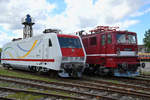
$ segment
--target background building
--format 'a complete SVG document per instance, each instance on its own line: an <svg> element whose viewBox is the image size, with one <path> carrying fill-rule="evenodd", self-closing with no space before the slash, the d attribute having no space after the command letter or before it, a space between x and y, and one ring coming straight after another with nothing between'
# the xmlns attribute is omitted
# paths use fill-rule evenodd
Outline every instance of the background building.
<svg viewBox="0 0 150 100"><path fill-rule="evenodd" d="M138 52L141 53L145 53L146 51L146 49L144 45L138 45Z"/></svg>

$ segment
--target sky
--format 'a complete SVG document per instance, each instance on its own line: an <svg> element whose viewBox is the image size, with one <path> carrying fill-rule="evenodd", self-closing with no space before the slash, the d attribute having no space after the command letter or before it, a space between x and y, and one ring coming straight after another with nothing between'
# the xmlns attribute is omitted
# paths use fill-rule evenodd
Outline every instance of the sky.
<svg viewBox="0 0 150 100"><path fill-rule="evenodd" d="M122 30L126 30L134 32L136 32L138 37L138 44L143 44L143 40L145 32L146 31L150 28L150 0L0 0L0 47L2 47L5 43L9 42L14 38L22 38L23 36L23 31L22 18L23 18L28 14L30 14L34 20L35 24L33 27L33 32L34 36L37 35L42 34L43 30L47 28L56 28L61 29L64 34L74 34L74 32L76 32L80 30L87 30L93 29L97 26L101 25L110 26L119 26L121 31Z"/></svg>

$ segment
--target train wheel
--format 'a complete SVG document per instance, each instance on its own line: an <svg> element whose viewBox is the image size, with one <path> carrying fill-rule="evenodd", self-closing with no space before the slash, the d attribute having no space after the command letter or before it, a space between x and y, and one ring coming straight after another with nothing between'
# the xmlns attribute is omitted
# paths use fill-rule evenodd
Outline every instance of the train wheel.
<svg viewBox="0 0 150 100"><path fill-rule="evenodd" d="M142 68L145 68L145 63L142 63Z"/></svg>
<svg viewBox="0 0 150 100"><path fill-rule="evenodd" d="M109 73L109 69L107 69L103 67L99 67L97 71L98 71L98 75L100 76L104 76L108 74Z"/></svg>
<svg viewBox="0 0 150 100"><path fill-rule="evenodd" d="M43 74L42 73L42 68L37 66L36 67L36 73L39 75Z"/></svg>
<svg viewBox="0 0 150 100"><path fill-rule="evenodd" d="M73 68L72 70L71 77L75 78L78 77L78 72L76 68Z"/></svg>
<svg viewBox="0 0 150 100"><path fill-rule="evenodd" d="M43 68L36 66L35 70L36 68L36 72L41 72L41 69Z"/></svg>
<svg viewBox="0 0 150 100"><path fill-rule="evenodd" d="M11 67L7 64L3 64L3 66L4 68L9 70L10 68Z"/></svg>
<svg viewBox="0 0 150 100"><path fill-rule="evenodd" d="M58 72L54 70L49 70L48 72L50 77L58 77Z"/></svg>
<svg viewBox="0 0 150 100"><path fill-rule="evenodd" d="M36 66L29 66L29 70L32 72L36 72Z"/></svg>
<svg viewBox="0 0 150 100"><path fill-rule="evenodd" d="M93 75L94 74L94 70L93 67L88 67L84 69L84 74L89 75Z"/></svg>

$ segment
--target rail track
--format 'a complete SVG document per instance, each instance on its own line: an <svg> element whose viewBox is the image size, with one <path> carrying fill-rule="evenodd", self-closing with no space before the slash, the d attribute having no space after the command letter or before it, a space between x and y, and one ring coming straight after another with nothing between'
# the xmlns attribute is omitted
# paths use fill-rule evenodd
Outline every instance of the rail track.
<svg viewBox="0 0 150 100"><path fill-rule="evenodd" d="M15 99L8 98L2 97L0 97L0 100L17 100Z"/></svg>
<svg viewBox="0 0 150 100"><path fill-rule="evenodd" d="M90 98L90 100L95 99L101 100L99 99L106 100L120 100L118 99L126 96L130 96L131 100L137 99L135 98L141 98L138 100L149 100L150 98L150 93L144 92L139 92L132 89L119 88L114 85L110 87L110 83L105 83L105 85L99 82L100 83L93 82L77 80L72 80L64 79L60 81L62 82L49 82L43 81L32 79L20 78L16 77L12 77L2 76L1 74L0 79L1 81L14 82L17 84L20 84L29 85L33 87L43 88L46 89L62 91L73 93L77 93L79 98L81 94L82 96L82 99L87 99L86 100ZM88 96L85 98L83 96ZM109 86L106 86L106 84L109 85ZM136 88L138 88L137 86ZM51 87L52 86L54 87ZM71 91L68 91L69 90Z"/></svg>
<svg viewBox="0 0 150 100"><path fill-rule="evenodd" d="M108 80L109 81L110 80L119 82L128 84L132 84L136 86L139 86L148 87L149 89L150 85L150 78L144 78L140 76L138 77L112 77L114 76L107 77L109 76L103 77L96 77L98 76L95 77L91 76L93 77L88 76L88 78L92 78L98 80Z"/></svg>
<svg viewBox="0 0 150 100"><path fill-rule="evenodd" d="M145 78L149 78L150 80L150 75L141 75L138 77Z"/></svg>
<svg viewBox="0 0 150 100"><path fill-rule="evenodd" d="M112 77L110 78L106 77L103 81L102 78L97 77L96 79L92 77L91 78L93 79L88 78L84 78L80 80L63 79L61 78L55 77L55 79L62 81L59 83L51 82L49 83L48 81L48 84L56 84L56 88L57 87L65 86L62 88L73 87L73 88L75 91L79 91L82 93L88 93L83 95L85 96L90 94L96 94L96 98L100 98L110 97L114 99L118 98L118 96L111 96L109 95L112 93L117 94L115 93L126 95L130 95L131 97L140 98L145 98L148 100L150 94L149 93L150 88L149 87L149 80L147 81L148 80L144 81L144 83L143 80L145 80L145 78L143 79L139 78L140 77L134 78L120 78ZM34 73L15 70L12 71L24 73L27 74L31 74L36 76L37 74ZM91 91L93 91L93 90L97 92L96 93L92 92L92 93L89 91L88 92L84 91L80 91L81 90L88 89L89 86ZM117 84L109 81L109 82L105 80L113 80L121 82L122 83ZM40 75L40 77L48 77L49 79L49 76L45 75ZM100 93L96 91L105 91L105 92ZM93 97L94 99L94 95L92 96L93 95L89 96L92 98ZM31 81L36 81L38 82L39 80L33 80ZM75 93L72 91L70 91L70 93ZM44 83L46 81L40 81ZM75 84L77 86L74 86L74 82ZM141 80L142 80L142 82L140 82ZM80 87L80 84L82 86ZM79 89L81 88L82 88L83 89ZM107 92L109 93L104 93ZM11 71L13 70L9 70ZM115 88L115 92L114 90ZM63 82L63 85L62 84ZM83 87L84 86L86 87ZM91 87L92 86L94 87ZM109 100L110 98L109 99L107 98Z"/></svg>
<svg viewBox="0 0 150 100"><path fill-rule="evenodd" d="M91 80L91 77L87 77L89 78L85 77L84 80L91 82L91 83L88 84L95 83L95 84L99 84L103 85L101 84L106 85L120 87L121 87L131 90L129 89L134 90L142 91L149 92L150 92L149 89L150 91L150 87L146 87L138 85L128 84L121 82L118 81L117 83L116 81L114 82L108 81L100 79L96 79L92 78Z"/></svg>
<svg viewBox="0 0 150 100"><path fill-rule="evenodd" d="M0 90L3 91L8 91L16 93L21 93L22 92L23 93L37 95L41 95L55 98L56 99L61 99L59 98L64 99L70 99L73 100L71 99L76 100L85 100L85 99L77 97L66 96L62 95L55 94L45 93L32 91L28 91L23 89L9 88L11 87L7 88L9 87L0 87ZM11 99L9 100L14 100L12 99Z"/></svg>
<svg viewBox="0 0 150 100"><path fill-rule="evenodd" d="M149 87L150 85L150 79L138 77L124 78L113 77L112 79L111 77L111 79L120 81L133 84L142 86Z"/></svg>
<svg viewBox="0 0 150 100"><path fill-rule="evenodd" d="M78 100L89 100L87 99L92 100L94 98L99 100L103 99L101 100L118 100L114 98L115 99L106 96L102 96L97 94L94 94L86 92L82 92L78 91L70 90L71 88L70 89L58 88L58 86L54 86L52 87L48 85L50 85L59 84L56 82L51 82L50 84L50 81L47 85L45 84L44 86L43 82L47 83L44 81L42 81L30 79L20 78L14 77L0 76L0 81L4 81L12 83L21 84L28 86L36 87L37 88L41 88L46 90L50 90L61 91L68 93L71 93L75 95L75 97L65 97L68 98ZM20 81L17 81L18 80Z"/></svg>

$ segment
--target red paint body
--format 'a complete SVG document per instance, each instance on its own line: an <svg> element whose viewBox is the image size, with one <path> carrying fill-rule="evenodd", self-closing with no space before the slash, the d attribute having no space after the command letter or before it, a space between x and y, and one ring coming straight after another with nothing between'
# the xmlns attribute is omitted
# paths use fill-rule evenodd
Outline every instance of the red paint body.
<svg viewBox="0 0 150 100"><path fill-rule="evenodd" d="M61 47L62 56L65 57L84 57L85 56L84 53L82 46L81 47L81 48L65 47ZM72 39L79 39L79 37L77 36L71 35L61 34L56 35L61 38ZM62 42L63 42L63 41L62 40Z"/></svg>
<svg viewBox="0 0 150 100"><path fill-rule="evenodd" d="M61 48L63 58L64 57L84 57L84 53L82 48Z"/></svg>
<svg viewBox="0 0 150 100"><path fill-rule="evenodd" d="M137 38L136 33L132 32L124 31L119 31L106 29L108 30L102 29L96 29L94 33L89 34L85 35L81 35L81 36L85 50L87 54L87 63L89 64L103 66L109 68L117 68L118 66L118 64L126 63L131 67L135 67L131 65L135 65L140 63L139 62L136 55L134 56L127 55L122 56L117 54L119 52L117 51L129 52L133 52L137 53L138 49L137 42ZM125 43L118 43L117 40L117 34L120 34L125 35L126 40ZM128 35L132 35L135 36L135 42L137 43L128 43ZM110 38L107 38L111 36L111 43L109 42Z"/></svg>

